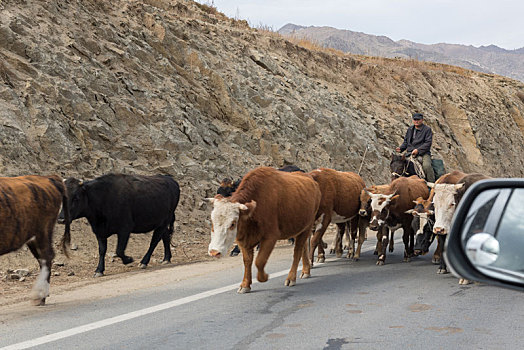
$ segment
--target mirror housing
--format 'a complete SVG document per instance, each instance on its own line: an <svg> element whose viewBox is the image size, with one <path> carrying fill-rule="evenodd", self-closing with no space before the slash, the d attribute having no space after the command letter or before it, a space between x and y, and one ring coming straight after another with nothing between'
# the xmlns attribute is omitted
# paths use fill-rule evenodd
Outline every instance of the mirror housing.
<svg viewBox="0 0 524 350"><path fill-rule="evenodd" d="M496 179L482 180L475 183L469 188L460 202L454 215L449 236L446 242L444 257L452 272L458 277L513 289L524 291L524 246L524 218L521 200L516 200L524 195L524 178L513 179ZM510 257L508 251L509 246L513 252ZM475 226L475 220L482 222Z"/></svg>

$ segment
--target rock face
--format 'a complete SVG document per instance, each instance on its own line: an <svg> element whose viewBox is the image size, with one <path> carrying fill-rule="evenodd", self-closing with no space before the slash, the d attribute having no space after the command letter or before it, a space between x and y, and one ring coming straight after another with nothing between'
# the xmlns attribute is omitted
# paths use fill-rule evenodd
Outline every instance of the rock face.
<svg viewBox="0 0 524 350"><path fill-rule="evenodd" d="M190 230L207 226L208 212L201 199L214 195L220 179L227 177L235 178L258 166L295 164L307 171L321 166L357 172L368 146L361 173L367 184L386 183L389 178L389 158L395 147L400 144L413 112L422 112L435 133L433 154L444 160L448 170L479 171L494 176L512 177L524 175L524 84L504 77L474 72L451 66L408 60L353 56L327 50L311 50L287 41L279 35L250 28L245 21L237 21L226 17L211 7L184 0L109 1L101 0L36 1L4 0L0 3L0 172L4 176L53 173L91 178L110 172L150 174L169 173L181 184L182 196L176 222Z"/></svg>

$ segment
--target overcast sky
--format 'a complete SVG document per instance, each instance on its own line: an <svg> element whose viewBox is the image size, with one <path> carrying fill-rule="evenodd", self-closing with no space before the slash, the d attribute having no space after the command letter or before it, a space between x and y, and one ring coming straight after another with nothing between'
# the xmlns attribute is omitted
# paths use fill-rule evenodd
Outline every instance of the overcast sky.
<svg viewBox="0 0 524 350"><path fill-rule="evenodd" d="M328 26L376 35L383 35L395 40L405 39L424 44L433 44L442 42L477 46L493 44L506 49L515 49L524 47L524 0L347 0L199 0L199 2L216 6L218 10L233 18L245 19L254 27L262 25L271 27L275 31L288 23L307 26Z"/></svg>

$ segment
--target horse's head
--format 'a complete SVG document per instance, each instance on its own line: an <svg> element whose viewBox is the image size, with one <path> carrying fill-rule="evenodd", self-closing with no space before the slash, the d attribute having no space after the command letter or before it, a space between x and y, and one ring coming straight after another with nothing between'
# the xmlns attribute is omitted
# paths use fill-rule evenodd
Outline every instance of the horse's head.
<svg viewBox="0 0 524 350"><path fill-rule="evenodd" d="M407 171L408 162L405 156L405 155L396 154L392 154L392 156L390 164L390 169L392 176L392 180L405 175L406 169Z"/></svg>

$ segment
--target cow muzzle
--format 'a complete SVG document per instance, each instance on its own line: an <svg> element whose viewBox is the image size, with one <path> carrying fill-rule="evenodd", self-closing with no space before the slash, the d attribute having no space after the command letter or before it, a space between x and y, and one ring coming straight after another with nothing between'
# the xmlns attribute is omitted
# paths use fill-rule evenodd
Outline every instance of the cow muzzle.
<svg viewBox="0 0 524 350"><path fill-rule="evenodd" d="M221 253L219 251L215 250L211 250L207 253L211 256L216 258L220 258L221 257Z"/></svg>
<svg viewBox="0 0 524 350"><path fill-rule="evenodd" d="M360 209L359 211L359 215L361 216L365 216L367 215L367 211L364 209Z"/></svg>
<svg viewBox="0 0 524 350"><path fill-rule="evenodd" d="M434 227L434 230L433 231L435 234L444 235L447 233L445 229L440 227Z"/></svg>

